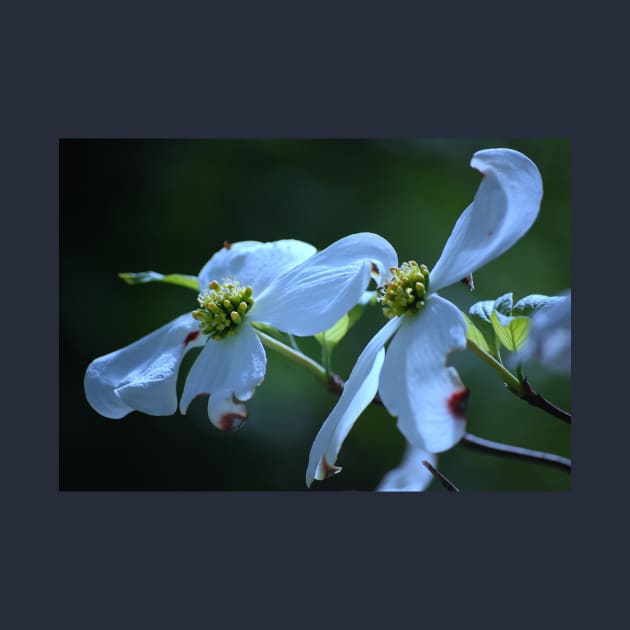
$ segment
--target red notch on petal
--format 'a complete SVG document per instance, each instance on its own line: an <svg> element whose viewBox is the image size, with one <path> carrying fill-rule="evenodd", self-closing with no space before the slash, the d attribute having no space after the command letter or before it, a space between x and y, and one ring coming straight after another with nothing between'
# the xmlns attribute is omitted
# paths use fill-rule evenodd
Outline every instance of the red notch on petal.
<svg viewBox="0 0 630 630"><path fill-rule="evenodd" d="M218 428L225 432L234 432L238 430L245 422L247 420L247 416L242 416L238 414L234 413L227 413L220 417L218 424Z"/></svg>
<svg viewBox="0 0 630 630"><path fill-rule="evenodd" d="M191 342L195 340L199 336L200 332L199 329L198 331L193 331L187 334L187 335L184 341L184 346L186 346Z"/></svg>
<svg viewBox="0 0 630 630"><path fill-rule="evenodd" d="M329 464L324 456L322 459L322 467L326 479L340 472L342 469L341 467Z"/></svg>
<svg viewBox="0 0 630 630"><path fill-rule="evenodd" d="M470 394L470 390L468 388L464 388L453 393L448 399L447 404L452 416L459 419L465 419L466 411Z"/></svg>

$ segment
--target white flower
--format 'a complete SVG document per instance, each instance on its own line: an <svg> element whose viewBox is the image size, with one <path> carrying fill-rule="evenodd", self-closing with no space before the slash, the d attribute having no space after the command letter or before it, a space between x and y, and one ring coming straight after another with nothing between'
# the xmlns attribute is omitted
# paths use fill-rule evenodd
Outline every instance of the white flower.
<svg viewBox="0 0 630 630"><path fill-rule="evenodd" d="M571 292L565 295L559 296L548 305L542 307L533 314L528 338L518 355L519 362L536 362L559 374L571 372Z"/></svg>
<svg viewBox="0 0 630 630"><path fill-rule="evenodd" d="M428 452L423 449L414 447L409 444L407 444L401 463L398 467L386 473L376 489L378 491L422 491L428 487L433 479L433 475L427 468L423 466L422 462L427 461L435 467L437 464L437 456Z"/></svg>
<svg viewBox="0 0 630 630"><path fill-rule="evenodd" d="M341 445L357 419L378 391L387 411L397 418L397 426L412 448L422 449L437 454L454 446L465 434L465 411L469 392L463 385L455 369L445 364L448 353L466 348L466 323L458 308L435 292L463 279L510 248L526 233L537 217L542 197L542 182L537 167L524 154L508 149L489 149L475 153L470 165L481 172L483 178L472 203L458 219L439 259L430 274L428 268L412 261L392 270L391 278L382 292L383 312L391 318L371 340L358 358L339 401L318 432L311 450L306 476L307 485L341 470L335 464ZM424 477L424 468L419 460L417 469ZM387 352L383 347L391 339Z"/></svg>
<svg viewBox="0 0 630 630"><path fill-rule="evenodd" d="M362 233L343 238L318 253L312 245L297 240L283 240L267 243L248 241L235 243L215 253L199 273L199 287L206 290L198 297L198 307L128 346L96 359L88 367L84 381L87 400L98 413L109 418L122 418L135 409L150 415L171 415L177 410L176 380L182 358L191 347L204 346L187 376L180 402L180 412L185 413L191 401L199 395L209 395L208 416L220 430L234 430L248 417L244 402L252 397L257 386L263 381L266 369L266 354L252 322L260 322L294 335L309 336L329 328L360 300L372 276L380 279L396 261L396 253L386 240L374 234Z"/></svg>

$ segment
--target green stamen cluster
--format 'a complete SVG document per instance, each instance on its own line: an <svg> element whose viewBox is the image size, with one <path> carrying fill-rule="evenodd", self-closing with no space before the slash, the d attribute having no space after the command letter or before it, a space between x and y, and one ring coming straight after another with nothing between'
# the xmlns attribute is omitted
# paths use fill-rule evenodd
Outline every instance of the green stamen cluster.
<svg viewBox="0 0 630 630"><path fill-rule="evenodd" d="M251 287L243 288L237 281L229 281L224 284L213 281L208 285L208 289L197 298L201 308L192 312L193 318L200 322L201 331L214 339L222 339L234 333L243 320L246 313L255 303L251 296L253 292Z"/></svg>
<svg viewBox="0 0 630 630"><path fill-rule="evenodd" d="M429 286L429 270L425 264L419 265L414 261L404 262L399 268L392 267L390 270L394 276L380 291L379 300L382 306L384 315L388 318L400 316L408 312L415 312L424 306Z"/></svg>

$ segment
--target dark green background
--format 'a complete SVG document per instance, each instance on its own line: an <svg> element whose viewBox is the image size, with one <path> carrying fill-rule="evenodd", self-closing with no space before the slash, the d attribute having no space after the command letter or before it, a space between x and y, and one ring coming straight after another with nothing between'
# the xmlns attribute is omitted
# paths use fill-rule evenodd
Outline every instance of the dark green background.
<svg viewBox="0 0 630 630"><path fill-rule="evenodd" d="M153 417L134 412L122 420L103 419L88 406L83 393L83 376L89 361L134 341L197 305L193 291L161 284L130 287L117 278L117 272L150 270L195 274L224 241L302 239L322 248L351 232L370 231L383 235L395 246L401 262L411 259L433 266L455 222L476 192L480 175L468 165L474 151L499 146L521 150L537 164L543 177L544 195L540 217L527 235L511 250L475 274L476 291L472 294L461 284L440 292L464 310L476 301L514 291L515 300L532 293L556 294L570 286L570 146L568 140L482 138L414 140L60 140L60 488L82 490L305 490L304 477L311 441L336 400L305 371L269 351L267 377L249 404L249 421L238 434L222 434L208 422L205 399L194 400L187 416ZM484 437L570 456L570 427L507 394L497 374L467 352L450 358L472 393L468 410L468 431ZM398 464L404 445L393 420L382 408L371 407L362 415L344 444L338 460L344 472L308 490L373 490L385 472ZM457 447L439 457L438 466L461 490L566 490L571 486L568 474L533 463L522 463ZM370 336L386 321L375 307L355 326L335 352L334 369L345 377ZM533 367L528 373L535 387L559 406L570 410L570 380ZM195 350L183 361L178 388L194 356ZM317 346L305 340L303 347L317 356ZM429 490L443 491L435 482Z"/></svg>

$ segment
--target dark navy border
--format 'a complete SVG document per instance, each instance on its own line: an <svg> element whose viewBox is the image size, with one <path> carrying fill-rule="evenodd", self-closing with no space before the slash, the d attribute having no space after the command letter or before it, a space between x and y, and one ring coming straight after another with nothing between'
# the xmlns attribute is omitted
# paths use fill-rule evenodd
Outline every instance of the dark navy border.
<svg viewBox="0 0 630 630"><path fill-rule="evenodd" d="M621 113L628 108L616 90L615 58L596 58L593 44L569 42L565 17L530 5L504 17L475 3L465 10L414 8L344 10L337 5L291 3L272 15L271 4L178 7L148 3L116 13L81 4L56 5L8 18L4 42L12 60L6 76L3 153L4 269L11 293L5 303L5 402L2 443L4 547L8 605L2 614L20 622L6 627L187 627L274 623L294 627L368 624L383 627L476 624L509 628L568 624L577 611L602 592L623 520L615 506L624 503L623 473L627 426L621 358L626 311L614 296L625 290L625 272L613 294L606 285L615 271L623 270L625 230L626 199L619 187L628 180ZM63 493L58 491L58 138L177 137L475 137L479 136L569 137L573 148L574 395L573 490L568 493L432 493L418 496L363 493Z"/></svg>

